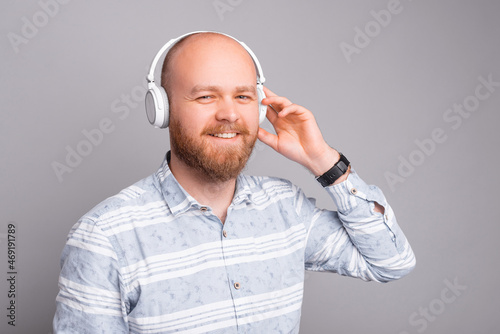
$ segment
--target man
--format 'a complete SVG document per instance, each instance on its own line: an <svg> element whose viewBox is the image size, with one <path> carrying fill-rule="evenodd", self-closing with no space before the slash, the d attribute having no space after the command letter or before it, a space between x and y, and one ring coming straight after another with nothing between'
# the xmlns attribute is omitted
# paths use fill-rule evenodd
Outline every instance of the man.
<svg viewBox="0 0 500 334"><path fill-rule="evenodd" d="M169 51L164 64L162 84L167 92L170 106L170 134L171 150L156 173L106 200L85 215L72 229L62 256L62 267L54 326L54 333L298 333L304 281L304 268L313 271L330 271L367 280L385 282L402 277L412 270L415 260L411 249L381 191L376 187L366 185L351 168L324 188L338 207L338 212L321 210L299 189L286 180L266 177L251 177L240 174L248 159L257 138L284 156L306 167L316 176L324 175L334 166L340 166L341 155L325 142L311 112L266 89L267 117L276 131L276 135L259 128L258 98L255 64L248 52L234 39L217 33L198 33L186 37Z"/></svg>

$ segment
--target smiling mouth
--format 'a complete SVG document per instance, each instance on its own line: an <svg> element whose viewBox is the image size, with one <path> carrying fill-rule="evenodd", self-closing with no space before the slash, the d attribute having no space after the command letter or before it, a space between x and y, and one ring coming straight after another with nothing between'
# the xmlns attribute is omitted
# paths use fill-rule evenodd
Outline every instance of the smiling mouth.
<svg viewBox="0 0 500 334"><path fill-rule="evenodd" d="M212 136L220 138L229 139L233 138L238 134L233 132L234 133L221 133L209 134Z"/></svg>

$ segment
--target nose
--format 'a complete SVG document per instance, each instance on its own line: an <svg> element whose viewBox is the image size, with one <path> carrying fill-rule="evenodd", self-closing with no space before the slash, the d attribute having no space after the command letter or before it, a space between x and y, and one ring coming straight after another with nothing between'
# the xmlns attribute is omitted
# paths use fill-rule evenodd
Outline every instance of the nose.
<svg viewBox="0 0 500 334"><path fill-rule="evenodd" d="M218 121L223 122L234 123L240 118L235 101L230 98L224 98L219 102L215 116Z"/></svg>

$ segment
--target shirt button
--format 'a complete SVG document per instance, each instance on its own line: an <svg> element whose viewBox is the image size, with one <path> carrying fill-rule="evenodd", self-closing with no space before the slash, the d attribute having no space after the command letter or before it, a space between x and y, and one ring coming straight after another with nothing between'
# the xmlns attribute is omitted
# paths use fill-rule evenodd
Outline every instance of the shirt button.
<svg viewBox="0 0 500 334"><path fill-rule="evenodd" d="M357 189L356 188L352 188L351 191L352 194L355 195L357 194Z"/></svg>
<svg viewBox="0 0 500 334"><path fill-rule="evenodd" d="M226 237L227 237L227 233L226 230L223 230L223 236Z"/></svg>
<svg viewBox="0 0 500 334"><path fill-rule="evenodd" d="M207 207L203 206L199 209L203 212L207 211Z"/></svg>
<svg viewBox="0 0 500 334"><path fill-rule="evenodd" d="M236 289L240 289L240 283L236 282L235 284L234 282L234 288Z"/></svg>

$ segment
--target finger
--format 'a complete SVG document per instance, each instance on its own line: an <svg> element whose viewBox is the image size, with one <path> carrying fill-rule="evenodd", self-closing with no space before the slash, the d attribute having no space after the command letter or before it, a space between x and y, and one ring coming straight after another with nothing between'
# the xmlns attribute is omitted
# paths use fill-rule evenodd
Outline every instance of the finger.
<svg viewBox="0 0 500 334"><path fill-rule="evenodd" d="M271 123L272 125L278 118L278 114L271 105L268 105L267 109L266 116Z"/></svg>
<svg viewBox="0 0 500 334"><path fill-rule="evenodd" d="M267 100L267 98L279 97L278 95L273 92L268 88L266 86L262 86L265 93L266 97L263 101L263 104L269 105L274 111L278 113L281 111L280 109L287 105L291 104L291 102L287 99L283 97L280 98L281 103L277 103L276 106L273 106L271 101L273 101L273 99Z"/></svg>
<svg viewBox="0 0 500 334"><path fill-rule="evenodd" d="M264 94L265 92L266 97L272 96L276 96L278 95L274 93L269 89L265 86L263 86Z"/></svg>
<svg viewBox="0 0 500 334"><path fill-rule="evenodd" d="M299 105L295 104L290 104L292 105L287 106L280 111L279 117L285 117L290 114L301 115L302 115L308 112L309 111L305 108Z"/></svg>
<svg viewBox="0 0 500 334"><path fill-rule="evenodd" d="M275 150L276 151L277 151L278 143L278 137L275 135L270 133L264 129L263 128L259 128L258 135L258 139Z"/></svg>
<svg viewBox="0 0 500 334"><path fill-rule="evenodd" d="M291 101L284 97L276 96L270 96L262 100L262 104L268 105L272 104L273 108L276 112L280 112L281 110L287 106L291 105L292 103Z"/></svg>

